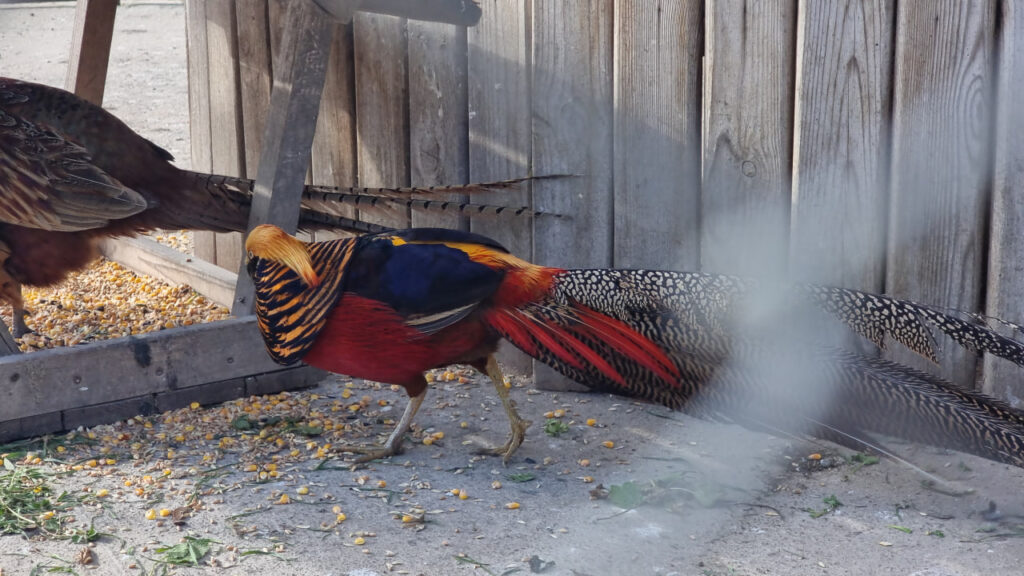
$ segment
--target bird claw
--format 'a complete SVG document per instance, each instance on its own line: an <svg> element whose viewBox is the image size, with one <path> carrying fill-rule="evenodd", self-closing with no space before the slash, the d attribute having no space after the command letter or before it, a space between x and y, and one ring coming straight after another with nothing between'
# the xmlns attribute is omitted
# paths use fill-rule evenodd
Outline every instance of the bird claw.
<svg viewBox="0 0 1024 576"><path fill-rule="evenodd" d="M485 448L480 449L477 453L498 456L502 456L503 465L507 465L510 458L518 449L525 439L525 432L532 423L531 421L519 419L511 422L511 433L504 445L499 447Z"/></svg>
<svg viewBox="0 0 1024 576"><path fill-rule="evenodd" d="M403 452L400 442L395 445L386 444L380 445L345 445L334 448L337 452L345 452L359 455L352 461L351 470L355 470L372 461L388 458L402 453Z"/></svg>

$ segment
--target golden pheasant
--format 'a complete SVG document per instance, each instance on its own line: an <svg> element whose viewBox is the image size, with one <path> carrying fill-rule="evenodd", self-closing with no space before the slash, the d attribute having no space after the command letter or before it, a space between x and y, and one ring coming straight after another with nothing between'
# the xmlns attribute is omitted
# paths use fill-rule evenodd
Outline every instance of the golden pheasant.
<svg viewBox="0 0 1024 576"><path fill-rule="evenodd" d="M196 229L218 231L245 231L254 184L251 180L193 172L174 167L171 154L136 133L110 113L62 89L0 77L0 297L13 305L15 336L27 332L20 285L45 286L61 281L69 272L80 269L97 256L95 240L100 237L132 234L153 229ZM409 207L418 210L445 211L471 215L532 214L530 210L411 198L411 194L464 193L515 186L521 179L495 183L431 188L341 189L306 187L300 224L303 229L334 229L358 232L379 231L386 228L342 216L336 209L342 203L364 210L386 210Z"/></svg>
<svg viewBox="0 0 1024 576"><path fill-rule="evenodd" d="M816 434L859 447L870 444L870 431L972 453L1024 467L1024 421L1020 413L1000 401L960 388L939 377L850 348L845 332L852 330L880 346L889 338L934 360L933 328L972 350L988 352L1024 365L1024 345L971 318L896 299L852 290L804 284L777 286L713 274L640 270L569 270L537 266L516 257L485 236L448 230L413 229L307 244L270 225L254 228L247 240L247 267L256 287L256 315L269 354L279 363L305 362L326 370L403 386L412 400L384 447L367 450L364 459L395 454L427 390L424 371L454 363L468 363L490 376L509 417L512 434L500 451L506 460L521 444L527 424L515 411L492 353L502 338L569 377L593 389L651 401L700 416L718 418L769 431Z"/></svg>

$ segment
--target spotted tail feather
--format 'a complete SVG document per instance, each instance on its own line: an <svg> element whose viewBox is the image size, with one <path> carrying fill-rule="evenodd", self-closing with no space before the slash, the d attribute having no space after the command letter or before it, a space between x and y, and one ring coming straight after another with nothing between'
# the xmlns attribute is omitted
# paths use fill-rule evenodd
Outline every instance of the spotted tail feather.
<svg viewBox="0 0 1024 576"><path fill-rule="evenodd" d="M820 335L831 331L819 322L801 323L798 316L809 309L837 317L834 328L851 329L877 342L887 336L928 357L935 354L931 327L950 335L957 343L1015 359L1020 343L976 323L923 306L891 298L832 288L800 286L780 291L755 282L710 274L612 270L574 270L558 274L547 297L515 308L491 325L518 347L571 378L597 390L645 399L698 415L728 419L755 428L828 437L866 438L865 433L876 432L970 453L1024 467L1024 421L1019 412L1004 403L975 392L962 389L941 378L879 357L845 349ZM782 296L766 298L781 307L768 330L749 319L749 303L774 290Z"/></svg>

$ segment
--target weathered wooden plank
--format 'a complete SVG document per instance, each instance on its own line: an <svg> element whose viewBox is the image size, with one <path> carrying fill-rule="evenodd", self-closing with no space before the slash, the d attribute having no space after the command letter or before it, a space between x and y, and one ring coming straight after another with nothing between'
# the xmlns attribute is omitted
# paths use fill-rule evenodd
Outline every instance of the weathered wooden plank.
<svg viewBox="0 0 1024 576"><path fill-rule="evenodd" d="M238 69L240 89L241 120L244 154L245 177L256 178L266 119L269 112L272 77L268 0L236 0ZM235 270L234 263L229 269Z"/></svg>
<svg viewBox="0 0 1024 576"><path fill-rule="evenodd" d="M254 317L248 316L209 324L166 330L138 336L73 347L41 351L26 355L0 357L0 380L5 383L0 392L0 421L109 402L273 371L281 368L266 355Z"/></svg>
<svg viewBox="0 0 1024 576"><path fill-rule="evenodd" d="M298 222L301 194L310 160L312 143L335 25L311 0L288 3L279 53L274 58L274 81L271 94L270 113L267 119L249 223L250 229L260 224L271 223L293 232ZM253 288L252 283L244 269L240 269L232 313L238 317L251 311Z"/></svg>
<svg viewBox="0 0 1024 576"><path fill-rule="evenodd" d="M517 0L485 0L480 3L483 14L478 25L467 30L468 65L469 151L469 180L478 182L520 177L530 173L531 127L528 90L529 60L528 3ZM526 257L532 254L532 225L527 219L508 221L470 220L470 229L494 238L515 254ZM474 199L480 202L513 205L532 205L530 188L526 186L520 190L475 194ZM530 373L533 362L510 346L502 350L499 358L506 366L520 373Z"/></svg>
<svg viewBox="0 0 1024 576"><path fill-rule="evenodd" d="M762 275L784 271L787 260L792 154L792 119L794 84L794 52L796 29L796 2L792 0L749 2L745 0L712 0L708 3L703 110L703 184L701 208L701 268L708 271Z"/></svg>
<svg viewBox="0 0 1024 576"><path fill-rule="evenodd" d="M65 83L66 88L77 95L97 105L102 105L104 91L117 4L117 0L79 0L77 4L74 30Z"/></svg>
<svg viewBox="0 0 1024 576"><path fill-rule="evenodd" d="M242 177L246 172L245 162L241 94L239 82L238 38L239 34L236 16L236 0L220 0L206 3L208 60L210 79L211 140L211 170L216 173ZM238 232L215 235L215 263L229 270L236 270L241 257L241 236Z"/></svg>
<svg viewBox="0 0 1024 576"><path fill-rule="evenodd" d="M997 92L998 101L995 146L995 169L992 187L993 194L989 249L986 313L1018 323L1024 323L1024 239L1021 233L1024 228L1024 109L1019 102L1024 90L1024 3L1020 0L1004 0L1001 4L998 83ZM1006 400L1020 409L1024 400L1024 385L1020 377L1020 368L1005 361L985 356L982 388L984 392Z"/></svg>
<svg viewBox="0 0 1024 576"><path fill-rule="evenodd" d="M135 416L148 416L158 412L154 395L150 394L143 396L73 408L63 411L59 428L52 428L44 432L51 433L61 430L72 430L81 426L83 427L129 419ZM240 393L232 398L241 397Z"/></svg>
<svg viewBox="0 0 1024 576"><path fill-rule="evenodd" d="M469 178L474 181L489 181L523 176L530 173L531 124L530 120L528 84L529 73L527 16L526 3L513 0L484 0L481 4L483 15L478 25L467 30L468 53L469 159ZM523 256L532 254L532 227L528 221L470 222L471 229L492 236L514 253ZM474 195L479 202L506 203L510 205L531 205L531 194L527 186L521 192L505 191Z"/></svg>
<svg viewBox="0 0 1024 576"><path fill-rule="evenodd" d="M409 145L407 65L407 34L405 20L391 16L357 13L354 20L355 90L356 108L358 181L360 186L386 186L407 185L409 181ZM409 227L409 210L402 208L384 214L377 212L361 213L360 219L398 228Z"/></svg>
<svg viewBox="0 0 1024 576"><path fill-rule="evenodd" d="M100 244L100 251L106 257L127 266L135 272L153 277L173 285L186 284L204 296L223 306L231 307L237 278L236 273L227 270L204 260L191 257L179 251L144 237L130 238L104 239Z"/></svg>
<svg viewBox="0 0 1024 576"><path fill-rule="evenodd" d="M272 394L284 391L313 387L327 377L328 373L308 366L302 366L278 371L243 377L246 396Z"/></svg>
<svg viewBox="0 0 1024 576"><path fill-rule="evenodd" d="M877 292L884 288L888 169L887 149L892 80L894 0L824 0L800 3L797 38L793 189L790 249L790 267L794 275L813 281Z"/></svg>
<svg viewBox="0 0 1024 576"><path fill-rule="evenodd" d="M355 86L353 44L353 24L349 23L336 25L314 138L312 151L311 180L314 185L337 186L351 186L357 182L356 149ZM328 239L338 234L320 231L313 236L318 240ZM345 208L341 215L354 218L357 214L355 208Z"/></svg>
<svg viewBox="0 0 1024 576"><path fill-rule="evenodd" d="M12 420L0 421L0 442L8 442L63 430L62 415L60 411L23 418L17 418Z"/></svg>
<svg viewBox="0 0 1024 576"><path fill-rule="evenodd" d="M539 174L580 174L579 178L536 182L533 188L534 204L539 209L573 216L565 219L539 218L534 222L534 261L544 265L566 267L610 267L612 263L613 190L612 159L613 98L613 0L599 1L573 0L535 4L533 16L532 108L533 136L532 160L534 171ZM565 389L578 387L545 365L534 362L534 375L537 386L549 389Z"/></svg>
<svg viewBox="0 0 1024 576"><path fill-rule="evenodd" d="M466 32L465 28L442 24L409 21L408 26L409 77L409 135L411 185L424 186L467 183L468 179L468 152L469 138L467 101ZM468 220L454 215L425 213L414 210L411 216L412 225L422 227L444 227L468 230ZM466 195L445 195L445 199L458 201L465 200Z"/></svg>
<svg viewBox="0 0 1024 576"><path fill-rule="evenodd" d="M200 385L182 390L174 390L158 393L153 396L156 412L163 412L188 406L193 402L197 402L202 405L212 405L247 396L244 378L235 378L230 380Z"/></svg>
<svg viewBox="0 0 1024 576"><path fill-rule="evenodd" d="M619 0L615 4L614 40L615 44L614 79L614 263L616 267L643 267L661 269L695 269L699 260L700 159L700 100L701 56L703 49L703 2L699 0L676 2L634 2Z"/></svg>
<svg viewBox="0 0 1024 576"><path fill-rule="evenodd" d="M984 269L984 230L988 200L986 191L991 157L989 153L995 13L993 1L965 2L947 0L931 2L898 2L895 63L891 202L886 291L898 297L965 310L980 311ZM976 373L972 355L945 345L949 352L941 363L944 375L963 385L973 385ZM898 361L925 366L917 357L902 351L893 354Z"/></svg>
<svg viewBox="0 0 1024 576"><path fill-rule="evenodd" d="M185 6L186 18L186 38L188 73L191 167L198 171L209 172L211 168L211 126L209 93L210 87L208 60L208 48L206 22L206 0L186 0ZM195 232L194 237L194 255L212 263L216 257L215 241L213 232Z"/></svg>

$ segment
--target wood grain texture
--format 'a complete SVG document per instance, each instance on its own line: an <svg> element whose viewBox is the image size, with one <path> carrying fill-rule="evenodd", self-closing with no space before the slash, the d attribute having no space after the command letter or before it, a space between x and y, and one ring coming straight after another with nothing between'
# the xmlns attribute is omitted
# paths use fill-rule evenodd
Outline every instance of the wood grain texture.
<svg viewBox="0 0 1024 576"><path fill-rule="evenodd" d="M528 3L517 0L483 0L480 4L483 14L478 25L467 30L468 54L469 164L469 180L483 182L525 176L531 172L530 160L531 132L529 97L529 58ZM532 254L531 226L529 221L470 221L470 229L490 236L519 256L528 257ZM504 191L474 195L479 202L514 205L531 205L531 194L528 186L518 191Z"/></svg>
<svg viewBox="0 0 1024 576"><path fill-rule="evenodd" d="M483 182L524 176L531 173L531 129L529 95L529 3L518 0L483 0L479 3L483 13L479 24L467 30L468 64L469 180ZM513 253L528 258L532 253L532 227L529 220L470 220L470 230L492 237ZM520 189L473 195L478 202L523 206L533 205L531 191L529 186ZM506 368L518 373L530 374L533 360L510 346L504 346L497 357Z"/></svg>
<svg viewBox="0 0 1024 576"><path fill-rule="evenodd" d="M328 186L351 186L357 183L355 88L353 44L353 27L351 23L336 24L313 142L310 177L313 184ZM333 233L320 231L313 235L318 240L325 240L339 235ZM343 212L344 216L356 218L356 210L347 207Z"/></svg>
<svg viewBox="0 0 1024 576"><path fill-rule="evenodd" d="M895 57L892 174L887 276L887 291L897 297L970 311L980 310L984 268L984 229L988 201L986 189L991 158L989 149L994 56L993 45L995 18L994 1L963 2L948 0L897 3L897 43ZM973 385L975 378L974 356L947 344L949 352L943 360L942 373L963 385ZM897 360L921 367L921 360L907 354L893 353Z"/></svg>
<svg viewBox="0 0 1024 576"><path fill-rule="evenodd" d="M568 215L572 218L537 218L534 222L534 262L544 265L566 267L610 267L612 263L613 185L612 161L613 97L613 0L598 1L573 0L564 2L535 3L533 15L532 92L533 167L536 174L580 174L579 178L536 182L533 187L534 204L538 209ZM542 363L533 362L536 386L547 389L578 389L576 385Z"/></svg>
<svg viewBox="0 0 1024 576"><path fill-rule="evenodd" d="M211 124L209 95L210 83L208 60L208 48L206 24L206 0L186 0L185 6L186 20L186 41L188 73L191 169L208 173L211 168ZM196 257L211 262L215 261L216 253L214 236L213 232L195 232L194 237L194 253Z"/></svg>
<svg viewBox="0 0 1024 576"><path fill-rule="evenodd" d="M102 104L117 5L117 0L78 0L76 8L75 23L64 88L97 105Z"/></svg>
<svg viewBox="0 0 1024 576"><path fill-rule="evenodd" d="M998 102L995 138L995 164L990 232L986 306L986 313L1024 325L1024 236L1021 232L1024 228L1024 109L1021 105L1021 96L1024 92L1024 3L1019 0L1004 0L1001 4L1001 21L997 96ZM1024 385L1020 377L1020 368L1005 361L986 355L983 372L982 391L1005 400L1018 408L1024 407Z"/></svg>
<svg viewBox="0 0 1024 576"><path fill-rule="evenodd" d="M266 119L269 111L272 77L268 0L237 0L237 49L245 174L246 178L256 178Z"/></svg>
<svg viewBox="0 0 1024 576"><path fill-rule="evenodd" d="M219 0L206 3L208 60L210 79L211 144L211 170L216 173L234 176L245 175L245 164L242 108L239 75L238 28L236 18L236 0ZM215 234L215 263L229 270L237 270L242 254L241 234L236 233Z"/></svg>
<svg viewBox="0 0 1024 576"><path fill-rule="evenodd" d="M411 185L422 186L460 184L468 182L468 153L469 139L467 93L467 49L465 28L443 24L408 21L409 92L409 152ZM454 215L428 213L414 210L411 215L412 225L420 227L442 227L468 230L468 219ZM440 197L447 200L465 201L466 195L449 194ZM439 199L429 195L428 199Z"/></svg>
<svg viewBox="0 0 1024 576"><path fill-rule="evenodd" d="M698 264L699 248L700 166L700 100L701 56L703 49L703 2L699 0L640 2L617 0L614 10L614 231L614 263L616 267L643 267L661 269L693 269Z"/></svg>
<svg viewBox="0 0 1024 576"><path fill-rule="evenodd" d="M877 292L884 288L888 169L889 116L891 112L894 0L825 0L800 3L797 39L796 88L790 254L791 273L806 280Z"/></svg>
<svg viewBox="0 0 1024 576"><path fill-rule="evenodd" d="M787 258L792 158L792 119L794 84L794 56L796 29L796 2L792 0L708 0L703 113L703 183L701 217L701 266L705 271L763 275L785 271Z"/></svg>
<svg viewBox="0 0 1024 576"><path fill-rule="evenodd" d="M358 184L362 186L402 186L409 184L409 146L407 56L406 20L392 16L357 13L354 20L355 87L356 111ZM377 211L361 213L360 219L397 228L407 228L410 224L409 211L405 207L385 213Z"/></svg>

